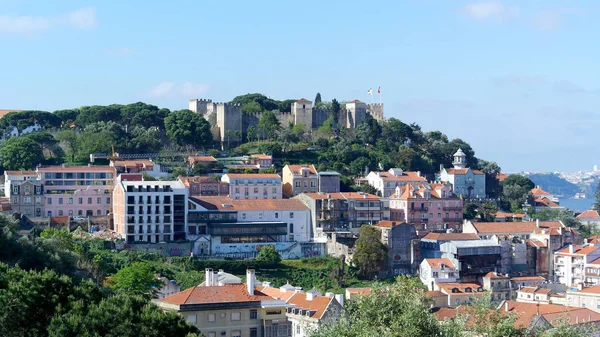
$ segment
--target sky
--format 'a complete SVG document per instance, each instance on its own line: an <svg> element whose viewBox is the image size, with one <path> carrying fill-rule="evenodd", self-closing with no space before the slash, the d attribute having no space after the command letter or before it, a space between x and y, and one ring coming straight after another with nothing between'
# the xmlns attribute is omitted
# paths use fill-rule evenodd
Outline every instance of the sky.
<svg viewBox="0 0 600 337"><path fill-rule="evenodd" d="M222 1L192 0L164 1L0 0L0 109L34 109L51 111L88 105L124 104L141 101L172 109L185 109L190 98L209 98L215 101L228 101L240 94L259 92L276 99L301 98L313 99L318 91L324 99L383 101L386 116L421 125L424 131L440 130L451 138L460 138L470 143L479 158L497 162L506 172L531 171L589 171L600 162L600 63L600 1L518 1L384 0L372 1L335 0L325 1ZM381 87L381 95L367 96L368 89Z"/></svg>

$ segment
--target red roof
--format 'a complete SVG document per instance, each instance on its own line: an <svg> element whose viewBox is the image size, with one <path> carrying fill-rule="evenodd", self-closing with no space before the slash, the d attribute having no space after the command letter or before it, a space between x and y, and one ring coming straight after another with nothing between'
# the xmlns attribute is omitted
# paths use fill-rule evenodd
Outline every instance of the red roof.
<svg viewBox="0 0 600 337"><path fill-rule="evenodd" d="M426 258L425 260L429 265L432 268L438 269L442 267L442 265L452 268L456 268L455 267L451 260L447 258Z"/></svg>
<svg viewBox="0 0 600 337"><path fill-rule="evenodd" d="M508 278L508 276L500 274L499 274L496 272L489 272L483 277L487 278L494 279Z"/></svg>
<svg viewBox="0 0 600 337"><path fill-rule="evenodd" d="M190 199L208 209L214 210L227 211L256 210L276 210L287 211L292 210L303 211L307 211L310 209L298 199L262 199L258 200L248 199L232 199L226 196L203 196L201 197L191 197Z"/></svg>
<svg viewBox="0 0 600 337"><path fill-rule="evenodd" d="M309 173L312 174L317 174L317 171L314 165L286 165L291 172L296 175L300 175L302 169L308 169Z"/></svg>
<svg viewBox="0 0 600 337"><path fill-rule="evenodd" d="M583 256L595 251L599 248L598 246L590 245L587 246L573 245L574 250L573 254L569 252L570 246L567 247L555 253L555 254L559 254L564 256L579 255Z"/></svg>
<svg viewBox="0 0 600 337"><path fill-rule="evenodd" d="M114 173L115 171L114 167L106 166L81 165L79 166L68 166L47 166L38 168L38 172L81 172L92 171L109 172Z"/></svg>
<svg viewBox="0 0 600 337"><path fill-rule="evenodd" d="M304 98L302 98L296 101L297 102L309 102L310 104L311 101Z"/></svg>
<svg viewBox="0 0 600 337"><path fill-rule="evenodd" d="M379 177L384 181L407 181L422 182L426 182L427 180L423 177L419 175L419 172L411 171L403 171L401 175L395 175L389 172L379 172ZM372 171L376 174L378 172Z"/></svg>
<svg viewBox="0 0 600 337"><path fill-rule="evenodd" d="M19 170L15 170L13 171L5 171L5 175L37 175L37 172L32 170L23 170L17 171Z"/></svg>
<svg viewBox="0 0 600 337"><path fill-rule="evenodd" d="M529 222L472 222L473 227L474 226L478 233L486 234L487 233L531 233L538 229L537 224L534 220ZM556 228L561 228L562 224L558 221L539 221L539 228L543 229Z"/></svg>
<svg viewBox="0 0 600 337"><path fill-rule="evenodd" d="M501 309L503 312L514 313L518 314L515 323L515 327L529 327L539 312L539 313L545 320L554 325L558 325L564 322L571 325L578 324L591 321L595 322L600 320L600 314L586 308L581 308L550 304L525 303L513 301L506 301L508 312L503 305Z"/></svg>
<svg viewBox="0 0 600 337"><path fill-rule="evenodd" d="M296 305L296 308L305 309L313 311L314 310L315 312L312 318L320 319L323 315L331 302L334 298L325 296L314 296L312 300L307 300L306 298L307 294L298 292L289 299L288 303Z"/></svg>
<svg viewBox="0 0 600 337"><path fill-rule="evenodd" d="M228 173L223 176L226 176L230 178L239 179L277 179L281 177L277 174L242 174L232 173Z"/></svg>
<svg viewBox="0 0 600 337"><path fill-rule="evenodd" d="M188 159L188 160L194 162L192 163L201 162L217 162L217 160L212 156L190 156Z"/></svg>
<svg viewBox="0 0 600 337"><path fill-rule="evenodd" d="M336 199L338 200L351 199L379 200L383 198L371 194L359 192L346 192L326 193L318 192L316 193L304 193L302 194L313 199L321 200L324 199Z"/></svg>
<svg viewBox="0 0 600 337"><path fill-rule="evenodd" d="M535 196L548 196L553 195L548 192L544 190L539 186L537 186L531 190L532 195Z"/></svg>
<svg viewBox="0 0 600 337"><path fill-rule="evenodd" d="M11 112L20 112L24 110L14 110L6 109L4 110L0 110L0 118L4 117L7 114Z"/></svg>
<svg viewBox="0 0 600 337"><path fill-rule="evenodd" d="M189 304L199 304L222 303L245 302L267 300L272 300L272 298L256 291L251 296L248 292L245 284L227 284L222 286L198 286L190 288L178 293L165 298L161 300L162 302L180 305Z"/></svg>
<svg viewBox="0 0 600 337"><path fill-rule="evenodd" d="M371 288L347 288L346 291L347 293L357 295L371 295L372 291L371 292Z"/></svg>
<svg viewBox="0 0 600 337"><path fill-rule="evenodd" d="M264 294L274 298L283 300L287 302L295 293L295 291L281 291L280 288L268 287L258 287L257 290Z"/></svg>
<svg viewBox="0 0 600 337"><path fill-rule="evenodd" d="M385 228L390 228L394 227L403 223L402 221L397 221L383 220L376 224L375 225L375 226Z"/></svg>
<svg viewBox="0 0 600 337"><path fill-rule="evenodd" d="M510 175L501 172L499 173L498 173L496 177L497 177L497 178L500 182L507 178Z"/></svg>
<svg viewBox="0 0 600 337"><path fill-rule="evenodd" d="M447 174L458 175L464 175L470 170L476 175L483 175L485 174L481 171L477 170L472 170L469 168L459 169L449 168L451 169L446 169Z"/></svg>
<svg viewBox="0 0 600 337"><path fill-rule="evenodd" d="M541 282L546 280L544 277L540 276L520 276L518 277L512 277L511 280L514 281L539 281Z"/></svg>
<svg viewBox="0 0 600 337"><path fill-rule="evenodd" d="M540 207L545 207L556 208L561 207L560 205L553 201L545 197L541 197L535 199L536 206Z"/></svg>
<svg viewBox="0 0 600 337"><path fill-rule="evenodd" d="M478 235L474 233L428 233L423 239L439 241L453 241L474 240L478 240L480 239Z"/></svg>
<svg viewBox="0 0 600 337"><path fill-rule="evenodd" d="M593 219L600 220L600 215L598 211L594 210L587 210L577 216L577 218L582 219Z"/></svg>

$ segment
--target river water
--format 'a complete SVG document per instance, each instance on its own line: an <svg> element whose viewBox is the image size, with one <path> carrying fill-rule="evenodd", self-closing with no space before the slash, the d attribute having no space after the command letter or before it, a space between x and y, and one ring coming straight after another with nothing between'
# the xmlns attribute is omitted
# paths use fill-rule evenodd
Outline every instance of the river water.
<svg viewBox="0 0 600 337"><path fill-rule="evenodd" d="M572 211L576 211L583 212L583 211L591 209L593 204L595 200L590 198L585 198L587 199L560 199L560 205L567 208Z"/></svg>

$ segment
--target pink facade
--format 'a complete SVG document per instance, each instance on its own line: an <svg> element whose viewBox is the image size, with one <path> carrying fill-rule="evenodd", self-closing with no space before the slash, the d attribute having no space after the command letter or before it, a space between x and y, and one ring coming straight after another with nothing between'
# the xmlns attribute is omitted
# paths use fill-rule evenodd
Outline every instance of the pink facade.
<svg viewBox="0 0 600 337"><path fill-rule="evenodd" d="M413 187L412 185L398 186L395 192L390 198L390 214L391 220L403 221L415 225L418 230L443 231L450 229L459 230L463 220L463 201L452 193L452 187L448 185L438 184L423 184L417 187Z"/></svg>
<svg viewBox="0 0 600 337"><path fill-rule="evenodd" d="M112 192L115 176L115 168L107 166L53 166L38 168L39 177L43 180L46 200L45 211L45 216L96 216L109 214L111 210L112 200Z"/></svg>
<svg viewBox="0 0 600 337"><path fill-rule="evenodd" d="M181 177L183 176L177 178L188 190L190 196L227 196L229 193L229 183L219 181L209 177L198 176L192 177Z"/></svg>

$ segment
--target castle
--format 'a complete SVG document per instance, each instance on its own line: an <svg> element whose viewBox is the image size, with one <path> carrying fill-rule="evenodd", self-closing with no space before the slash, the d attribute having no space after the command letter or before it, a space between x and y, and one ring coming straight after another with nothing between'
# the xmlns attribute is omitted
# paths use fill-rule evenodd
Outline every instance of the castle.
<svg viewBox="0 0 600 337"><path fill-rule="evenodd" d="M250 125L256 128L263 113L243 113L241 104L214 102L209 99L190 99L189 104L189 110L198 113L210 122L212 129L214 140L220 142L222 146L239 144L246 138ZM314 107L310 100L302 98L291 105L291 112L277 112L277 117L281 126L302 124L306 126L306 131L309 132L321 126L333 113L329 107ZM334 122L349 129L354 129L366 119L371 118L378 120L384 120L383 103L367 104L358 100L353 100L341 106L337 118Z"/></svg>

